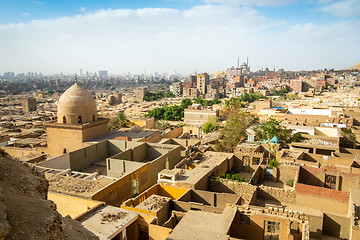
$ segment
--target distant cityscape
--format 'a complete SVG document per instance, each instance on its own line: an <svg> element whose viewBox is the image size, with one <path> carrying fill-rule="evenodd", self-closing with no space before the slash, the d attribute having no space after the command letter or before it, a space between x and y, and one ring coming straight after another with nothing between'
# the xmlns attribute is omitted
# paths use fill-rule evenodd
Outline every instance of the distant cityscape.
<svg viewBox="0 0 360 240"><path fill-rule="evenodd" d="M62 235L66 239L160 240L211 239L235 240L282 239L302 240L319 239L360 239L360 63L343 70L328 69L308 71L287 71L280 69L251 71L248 61L241 64L239 60L237 65L211 73L201 72L188 75L174 74L133 74L113 75L106 70L91 73L80 69L76 74L57 74L44 76L40 73L6 73L0 77L0 143L2 155L0 159L0 205L6 214L0 213L0 235L15 239L54 239Z"/></svg>

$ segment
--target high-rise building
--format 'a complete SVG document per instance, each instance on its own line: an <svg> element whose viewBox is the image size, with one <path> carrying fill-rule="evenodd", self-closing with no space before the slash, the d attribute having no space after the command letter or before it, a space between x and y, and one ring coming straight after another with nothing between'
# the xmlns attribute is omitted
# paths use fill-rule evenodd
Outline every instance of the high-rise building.
<svg viewBox="0 0 360 240"><path fill-rule="evenodd" d="M100 70L99 73L99 77L101 78L104 77L102 78L107 78L108 76L108 71L106 70Z"/></svg>
<svg viewBox="0 0 360 240"><path fill-rule="evenodd" d="M207 92L207 86L209 83L210 79L208 74L206 73L201 74L197 75L197 89L198 89L200 94L205 95Z"/></svg>

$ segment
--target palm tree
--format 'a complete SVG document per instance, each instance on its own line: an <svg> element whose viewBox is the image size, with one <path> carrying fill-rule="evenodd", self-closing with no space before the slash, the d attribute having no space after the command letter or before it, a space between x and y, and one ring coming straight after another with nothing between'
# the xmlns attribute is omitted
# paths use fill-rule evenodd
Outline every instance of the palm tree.
<svg viewBox="0 0 360 240"><path fill-rule="evenodd" d="M127 127L129 123L129 120L127 118L125 113L123 112L118 112L117 117L116 117L120 127Z"/></svg>

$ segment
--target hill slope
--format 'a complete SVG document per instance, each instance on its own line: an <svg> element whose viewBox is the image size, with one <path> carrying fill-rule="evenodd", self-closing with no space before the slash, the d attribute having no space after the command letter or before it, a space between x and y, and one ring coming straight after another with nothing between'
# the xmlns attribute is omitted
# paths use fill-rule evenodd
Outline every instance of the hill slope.
<svg viewBox="0 0 360 240"><path fill-rule="evenodd" d="M43 176L39 175L35 170L18 161L0 155L0 239L98 239L95 235L86 229L79 223L69 217L63 218L56 210L56 205L51 201L47 200L48 183Z"/></svg>

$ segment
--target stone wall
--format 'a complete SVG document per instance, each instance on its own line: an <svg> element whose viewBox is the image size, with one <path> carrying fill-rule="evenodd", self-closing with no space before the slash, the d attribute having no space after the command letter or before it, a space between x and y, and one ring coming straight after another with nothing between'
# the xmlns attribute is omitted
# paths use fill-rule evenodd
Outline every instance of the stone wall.
<svg viewBox="0 0 360 240"><path fill-rule="evenodd" d="M222 193L235 193L241 195L242 198L246 204L251 204L255 202L256 201L257 187L247 183L239 182L220 178L219 180L211 178L209 178L208 183L208 191L210 191Z"/></svg>
<svg viewBox="0 0 360 240"><path fill-rule="evenodd" d="M295 190L282 189L265 186L260 186L258 189L257 193L257 197L266 200L272 200L280 202L281 205L296 204L296 194Z"/></svg>
<svg viewBox="0 0 360 240"><path fill-rule="evenodd" d="M287 180L294 180L295 176L297 176L297 173L299 168L298 166L288 165L282 165L284 164L280 165L279 166L278 170L279 168L278 180L279 182L286 183Z"/></svg>

